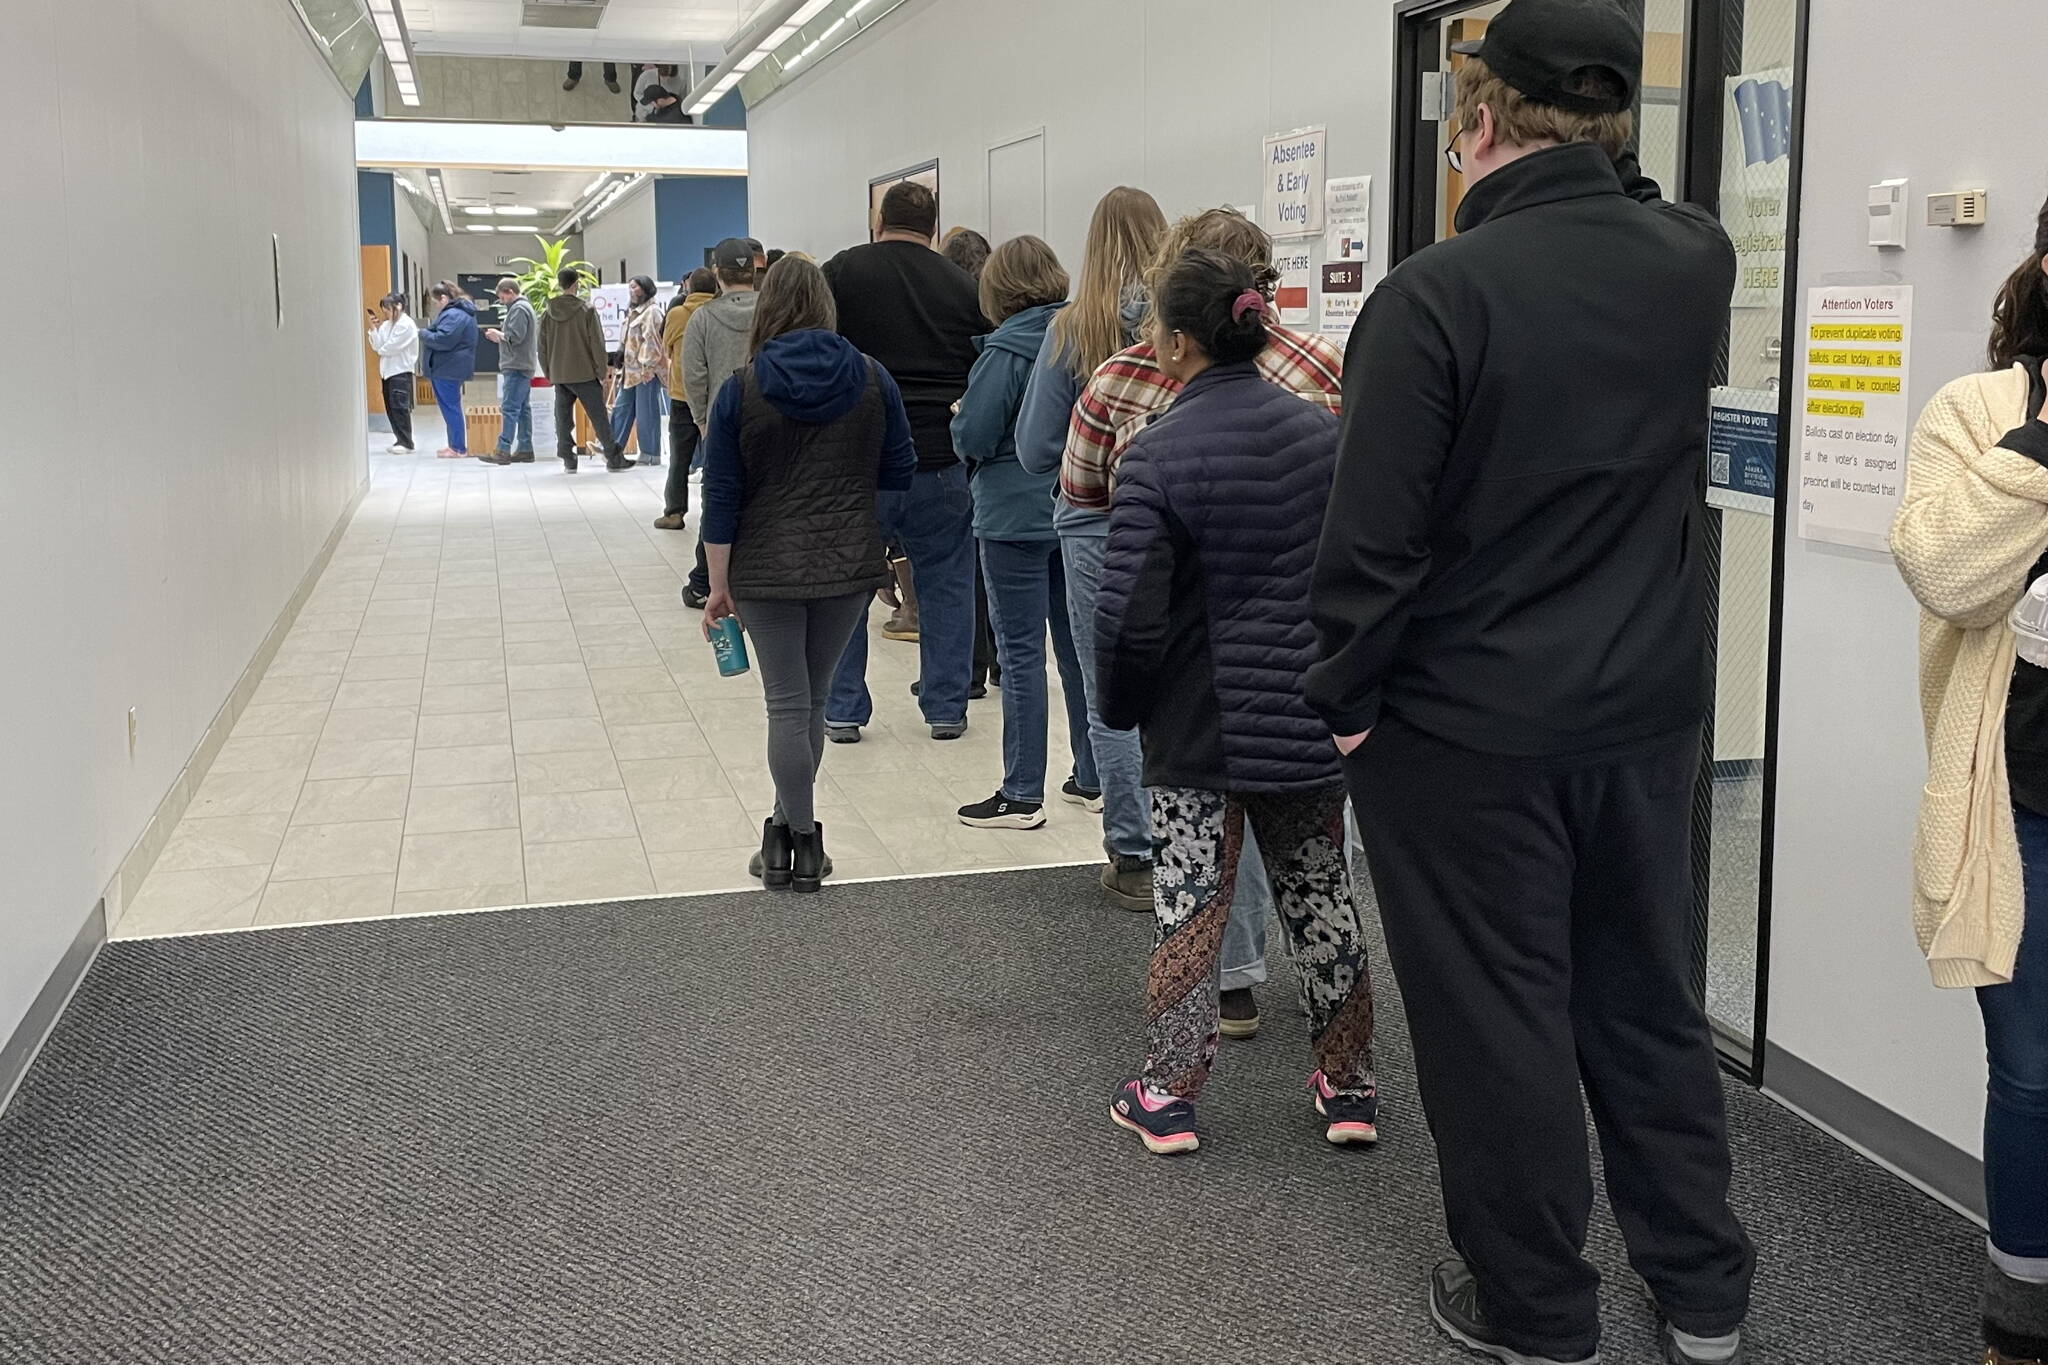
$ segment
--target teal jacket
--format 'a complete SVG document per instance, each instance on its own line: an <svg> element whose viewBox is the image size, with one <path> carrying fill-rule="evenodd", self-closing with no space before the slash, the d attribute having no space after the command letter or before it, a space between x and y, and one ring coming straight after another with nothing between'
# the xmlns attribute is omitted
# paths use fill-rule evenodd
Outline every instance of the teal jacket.
<svg viewBox="0 0 2048 1365"><path fill-rule="evenodd" d="M1010 317L987 336L975 339L981 350L950 428L955 451L968 463L974 510L973 532L982 540L1054 540L1053 501L1058 469L1034 475L1018 462L1016 429L1026 390L1054 315L1065 304L1055 303L1030 308Z"/></svg>

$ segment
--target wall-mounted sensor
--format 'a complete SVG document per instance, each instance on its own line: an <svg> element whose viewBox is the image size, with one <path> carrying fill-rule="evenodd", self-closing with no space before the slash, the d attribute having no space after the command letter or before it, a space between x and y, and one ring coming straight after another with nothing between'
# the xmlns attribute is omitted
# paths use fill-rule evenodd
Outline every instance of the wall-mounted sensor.
<svg viewBox="0 0 2048 1365"><path fill-rule="evenodd" d="M1980 226L1988 223L1988 190L1974 189L1935 194L1928 197L1928 225L1934 227L1959 227Z"/></svg>
<svg viewBox="0 0 2048 1365"><path fill-rule="evenodd" d="M1899 250L1905 246L1907 225L1905 211L1907 179L1889 179L1870 186L1868 201L1869 221L1868 244L1873 247Z"/></svg>

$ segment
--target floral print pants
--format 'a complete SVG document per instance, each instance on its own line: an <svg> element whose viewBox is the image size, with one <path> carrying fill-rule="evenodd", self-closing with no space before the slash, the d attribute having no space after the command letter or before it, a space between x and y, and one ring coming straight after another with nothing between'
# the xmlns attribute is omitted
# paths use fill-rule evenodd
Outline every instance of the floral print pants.
<svg viewBox="0 0 2048 1365"><path fill-rule="evenodd" d="M1191 1099L1202 1091L1218 1050L1218 985L1222 942L1229 915L1247 818L1257 836L1297 973L1317 1064L1338 1092L1369 1093L1374 1089L1372 1045L1374 1024L1370 965L1363 946L1344 851L1344 794L1341 789L1299 794L1238 794L1194 788L1152 787L1150 791L1155 853L1154 885L1157 932L1147 988L1148 1055L1144 1080L1156 1090Z"/></svg>

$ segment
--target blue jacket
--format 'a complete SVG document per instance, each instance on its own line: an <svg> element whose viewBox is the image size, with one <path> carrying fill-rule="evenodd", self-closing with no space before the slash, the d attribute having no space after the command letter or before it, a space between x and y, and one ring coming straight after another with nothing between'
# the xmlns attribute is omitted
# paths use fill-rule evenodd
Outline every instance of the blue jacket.
<svg viewBox="0 0 2048 1365"><path fill-rule="evenodd" d="M950 427L954 450L968 463L974 507L973 531L979 538L1003 540L1049 540L1054 538L1052 497L1058 473L1026 471L1017 459L1017 424L1027 387L1054 316L1064 304L1054 303L1027 309L1005 320L993 333L975 340L981 351Z"/></svg>
<svg viewBox="0 0 2048 1365"><path fill-rule="evenodd" d="M1027 472L1056 476L1060 470L1071 425L1072 414L1088 376L1078 376L1058 355L1058 340L1048 328L1027 388L1016 428L1017 461ZM1103 536L1107 532L1108 518L1093 510L1075 509L1058 496L1055 485L1054 524L1059 535ZM1132 344L1148 308L1143 294L1134 293L1122 301L1121 310L1125 345Z"/></svg>
<svg viewBox="0 0 2048 1365"><path fill-rule="evenodd" d="M1213 367L1191 381L1167 411L1135 438L1120 463L1095 622L1099 711L1106 726L1141 729L1146 784L1274 794L1340 787L1341 769L1329 728L1304 700L1304 673L1319 657L1308 601L1323 515L1332 484L1340 424L1336 416L1262 379L1254 363Z"/></svg>
<svg viewBox="0 0 2048 1365"><path fill-rule="evenodd" d="M870 375L870 359L836 333L806 328L767 341L750 364L762 398L789 419L813 425L826 425L850 414L866 392ZM702 537L708 544L733 544L748 491L740 440L745 370L726 380L714 399L707 423L704 452ZM909 489L917 468L917 454L898 386L886 369L874 366L882 390L885 418L884 440L878 454L878 488L884 492Z"/></svg>
<svg viewBox="0 0 2048 1365"><path fill-rule="evenodd" d="M428 327L422 330L420 338L426 378L430 380L465 381L474 375L479 333L474 303L467 299L453 299L439 310Z"/></svg>

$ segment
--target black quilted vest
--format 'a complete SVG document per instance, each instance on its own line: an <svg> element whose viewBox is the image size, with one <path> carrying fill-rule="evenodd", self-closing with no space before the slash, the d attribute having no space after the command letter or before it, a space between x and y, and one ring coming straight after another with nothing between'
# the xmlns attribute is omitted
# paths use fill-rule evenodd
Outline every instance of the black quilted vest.
<svg viewBox="0 0 2048 1365"><path fill-rule="evenodd" d="M886 424L882 393L871 359L866 386L857 404L842 417L821 425L785 417L761 394L752 364L739 371L743 386L739 444L746 491L728 570L733 597L771 600L816 599L873 590L891 583L877 516L877 479Z"/></svg>

